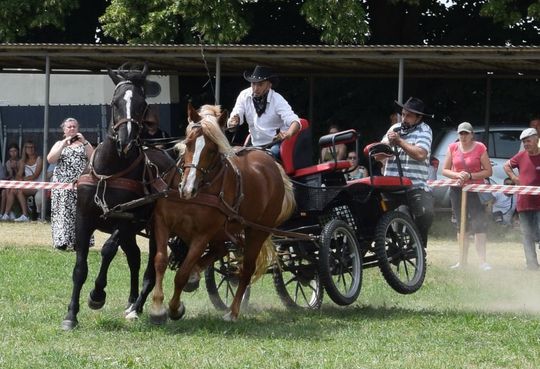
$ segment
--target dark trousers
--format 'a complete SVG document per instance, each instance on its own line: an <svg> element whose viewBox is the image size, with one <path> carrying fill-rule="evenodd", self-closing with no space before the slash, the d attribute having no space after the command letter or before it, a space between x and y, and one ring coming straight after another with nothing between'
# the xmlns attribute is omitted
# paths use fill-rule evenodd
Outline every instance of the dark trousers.
<svg viewBox="0 0 540 369"><path fill-rule="evenodd" d="M407 201L414 221L418 229L423 242L424 248L427 247L428 237L428 233L433 221L434 215L434 200L432 192L428 192L422 189L414 189L407 191Z"/></svg>

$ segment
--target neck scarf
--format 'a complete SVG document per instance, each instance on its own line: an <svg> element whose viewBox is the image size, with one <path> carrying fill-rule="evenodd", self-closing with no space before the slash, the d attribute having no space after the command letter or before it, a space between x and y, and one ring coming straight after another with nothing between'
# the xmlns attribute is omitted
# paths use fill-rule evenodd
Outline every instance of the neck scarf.
<svg viewBox="0 0 540 369"><path fill-rule="evenodd" d="M252 99L256 112L259 117L264 113L267 105L267 102L268 92L262 96L259 97L253 96Z"/></svg>

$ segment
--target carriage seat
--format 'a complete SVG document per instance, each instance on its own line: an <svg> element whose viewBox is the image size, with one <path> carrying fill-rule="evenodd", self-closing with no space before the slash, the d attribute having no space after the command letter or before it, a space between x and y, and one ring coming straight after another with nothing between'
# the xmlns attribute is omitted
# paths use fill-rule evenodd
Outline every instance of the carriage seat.
<svg viewBox="0 0 540 369"><path fill-rule="evenodd" d="M386 192L402 190L412 186L412 182L408 177L390 176L375 176L371 176L351 181L348 181L348 184L360 183L372 186ZM393 157L395 154L390 145L380 142L376 142L367 145L364 149L364 155L368 157L371 163L372 157L376 160Z"/></svg>
<svg viewBox="0 0 540 369"><path fill-rule="evenodd" d="M399 191L408 188L412 186L412 182L409 178L405 177L393 176L374 176L348 181L347 184L350 185L356 184L358 183L374 187L384 192Z"/></svg>
<svg viewBox="0 0 540 369"><path fill-rule="evenodd" d="M303 177L314 174L340 171L351 168L351 163L347 160L334 160L332 161L318 164L303 168L298 169L289 174L293 177ZM357 140L357 133L353 128L348 130L322 136L319 140L319 148L330 147L334 147L339 144L348 144Z"/></svg>
<svg viewBox="0 0 540 369"><path fill-rule="evenodd" d="M301 118L300 121L301 128L294 136L286 140L281 143L280 152L281 162L286 174L291 176L297 169L308 167L313 164L311 155L312 149L312 139L311 128L307 119Z"/></svg>

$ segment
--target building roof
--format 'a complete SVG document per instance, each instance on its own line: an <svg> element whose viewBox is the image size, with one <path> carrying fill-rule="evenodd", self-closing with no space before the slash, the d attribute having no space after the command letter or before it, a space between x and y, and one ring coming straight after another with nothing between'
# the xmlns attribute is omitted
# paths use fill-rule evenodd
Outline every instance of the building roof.
<svg viewBox="0 0 540 369"><path fill-rule="evenodd" d="M397 46L389 45L367 46L291 45L171 45L147 44L135 45L99 44L0 44L0 66L3 72L40 72L45 70L45 57L49 56L51 73L102 73L107 67L116 68L125 62L148 62L154 74L207 75L206 64L210 73L215 73L218 57L221 75L236 75L259 64L271 66L281 75L300 76L399 76L399 61L403 60L407 76L483 77L487 75L505 78L540 78L540 46Z"/></svg>

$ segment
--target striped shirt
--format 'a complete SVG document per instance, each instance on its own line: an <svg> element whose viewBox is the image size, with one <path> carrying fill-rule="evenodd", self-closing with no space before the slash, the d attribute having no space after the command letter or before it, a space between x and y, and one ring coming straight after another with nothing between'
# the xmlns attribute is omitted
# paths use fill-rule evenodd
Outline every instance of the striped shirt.
<svg viewBox="0 0 540 369"><path fill-rule="evenodd" d="M399 157L401 161L401 165L403 170L403 176L408 177L412 182L414 188L421 188L429 192L431 189L427 184L428 177L429 159L431 153L432 135L432 130L426 123L422 122L413 127L415 128L407 134L402 136L403 139L410 144L420 147L426 151L427 155L425 160L421 161L416 160L410 157L403 149L398 147ZM384 176L399 176L398 166L396 158L392 157L386 161ZM400 126L400 123L396 123L390 128L389 132Z"/></svg>

